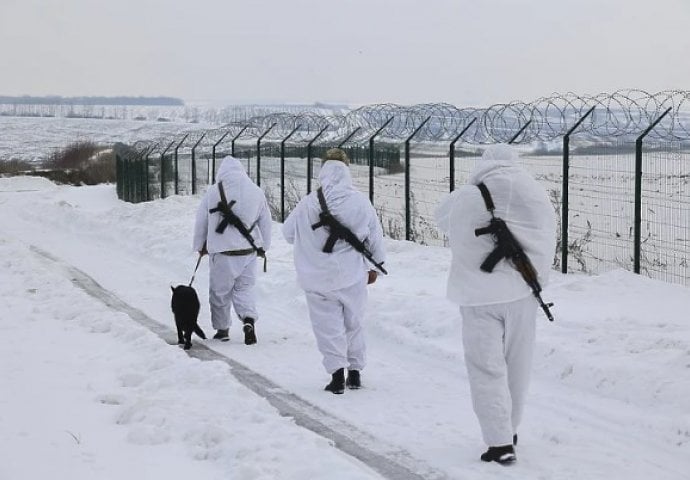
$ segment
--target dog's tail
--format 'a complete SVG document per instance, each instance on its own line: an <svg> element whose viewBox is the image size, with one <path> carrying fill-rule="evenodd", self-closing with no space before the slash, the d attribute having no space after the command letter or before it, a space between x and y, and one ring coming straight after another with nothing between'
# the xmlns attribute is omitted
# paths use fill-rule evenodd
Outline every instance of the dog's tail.
<svg viewBox="0 0 690 480"><path fill-rule="evenodd" d="M194 332L195 333L201 338L205 340L207 338L205 334L201 328L197 325L195 325Z"/></svg>

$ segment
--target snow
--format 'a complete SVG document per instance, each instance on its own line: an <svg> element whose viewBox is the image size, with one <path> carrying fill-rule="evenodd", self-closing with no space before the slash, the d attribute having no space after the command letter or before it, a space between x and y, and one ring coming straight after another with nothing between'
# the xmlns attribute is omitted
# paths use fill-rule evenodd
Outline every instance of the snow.
<svg viewBox="0 0 690 480"><path fill-rule="evenodd" d="M225 362L192 359L127 316L83 292L68 268L78 268L121 299L173 331L174 325L169 306L171 285L189 282L196 259L190 248L193 218L199 198L175 196L149 203L129 204L117 200L114 186L72 187L54 185L43 178L0 178L0 294L3 304L0 326L5 343L0 351L0 452L0 479L70 478L74 479L223 478L252 479L382 479L373 468L335 448L334 443L304 428L239 382ZM447 478L640 479L687 479L690 474L690 399L690 297L688 289L617 270L595 276L554 274L543 299L555 302L553 325L540 314L532 384L518 445L518 464L505 468L477 460L484 448L471 405L462 351L459 312L444 297L449 250L388 239L389 274L371 287L366 323L370 365L363 372L364 389L336 396L321 390L327 382L313 338L303 295L296 283L290 247L281 239L277 223L267 273L259 273L258 345L249 347L242 344L240 326L232 324L229 343L193 339L259 373L284 389L378 439L366 448L406 451L421 473L426 465ZM194 281L202 302L201 327L212 333L207 304L207 263L204 259Z"/></svg>
<svg viewBox="0 0 690 480"><path fill-rule="evenodd" d="M118 142L130 144L143 140L150 141L156 137L173 138L181 133L211 128L215 125L208 123L161 122L149 121L67 118L6 117L0 116L0 130L4 133L0 137L0 160L18 159L35 162L45 160L56 151L76 141L86 141L108 145Z"/></svg>

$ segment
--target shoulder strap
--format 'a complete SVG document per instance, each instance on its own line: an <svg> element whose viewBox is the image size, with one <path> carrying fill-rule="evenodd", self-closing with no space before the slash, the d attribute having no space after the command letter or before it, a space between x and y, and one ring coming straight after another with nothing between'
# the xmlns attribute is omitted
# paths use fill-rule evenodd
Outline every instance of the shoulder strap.
<svg viewBox="0 0 690 480"><path fill-rule="evenodd" d="M320 206L323 212L327 214L330 214L325 198L322 188L323 187L319 187L317 190L317 195Z"/></svg>
<svg viewBox="0 0 690 480"><path fill-rule="evenodd" d="M477 185L479 189L483 199L486 207L489 212L493 215L495 208L491 195L486 185L482 182Z"/></svg>
<svg viewBox="0 0 690 480"><path fill-rule="evenodd" d="M222 183L222 181L219 181L217 185L219 185L218 186L220 197L221 202L225 205L227 205L227 201L226 197Z"/></svg>
<svg viewBox="0 0 690 480"><path fill-rule="evenodd" d="M326 242L323 248L323 252L328 253L332 253L335 243L341 238L345 238L343 234L342 227L331 214L328 208L323 191L322 187L319 187L317 191L317 195L322 211L320 215L320 222L312 226L312 230L321 226L326 226L329 234Z"/></svg>
<svg viewBox="0 0 690 480"><path fill-rule="evenodd" d="M321 187L319 187L316 192L319 203L320 204L321 212L319 215L319 221L315 223L310 227L314 230L327 224L331 216Z"/></svg>

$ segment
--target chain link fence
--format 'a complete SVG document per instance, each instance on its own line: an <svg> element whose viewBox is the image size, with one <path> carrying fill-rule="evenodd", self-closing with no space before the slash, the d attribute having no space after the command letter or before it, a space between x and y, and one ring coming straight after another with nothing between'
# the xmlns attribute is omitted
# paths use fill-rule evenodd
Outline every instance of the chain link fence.
<svg viewBox="0 0 690 480"><path fill-rule="evenodd" d="M587 97L562 96L535 101L531 104L517 103L480 109L459 109L447 105L397 106L367 106L339 117L291 114L272 114L207 132L194 132L176 138L116 146L119 197L136 203L176 194L201 194L213 182L223 157L230 154L242 160L250 177L265 190L275 220L283 220L302 197L316 188L321 159L326 149L339 145L349 153L354 186L369 195L387 236L430 245L443 245L447 242L436 228L432 213L444 195L467 181L468 174L487 143L512 142L520 153L521 162L547 189L560 222L554 266L564 272L599 273L619 267L682 285L690 285L687 265L690 249L690 134L685 92L667 92L645 96L639 90L605 96Z"/></svg>

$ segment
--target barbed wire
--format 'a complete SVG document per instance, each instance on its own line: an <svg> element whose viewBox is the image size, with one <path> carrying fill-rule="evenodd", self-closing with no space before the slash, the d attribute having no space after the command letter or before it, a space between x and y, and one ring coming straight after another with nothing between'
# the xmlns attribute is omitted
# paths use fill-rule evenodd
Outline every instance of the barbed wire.
<svg viewBox="0 0 690 480"><path fill-rule="evenodd" d="M181 143L179 148L190 148L199 142L205 146L212 145L224 136L223 141L256 139L263 135L266 141L281 141L291 134L290 142L309 142L319 135L319 141L336 143L347 138L354 143L366 141L375 132L385 125L378 138L390 141L405 141L415 132L414 141L451 142L466 126L471 125L462 138L463 143L482 144L507 142L526 125L516 143L549 142L559 140L594 107L592 112L577 129L577 135L596 141L615 139L633 140L666 113L664 117L650 133L650 137L662 140L690 140L690 90L669 90L651 93L636 89L589 95L580 95L570 92L563 94L557 93L528 102L517 101L483 107L459 107L445 103L436 103L412 105L378 104L363 106L343 114L327 115L313 110L300 112L289 111L275 112L253 116L211 130L190 132L178 135L175 140ZM159 138L148 142L138 142L137 148L165 148L172 139Z"/></svg>

